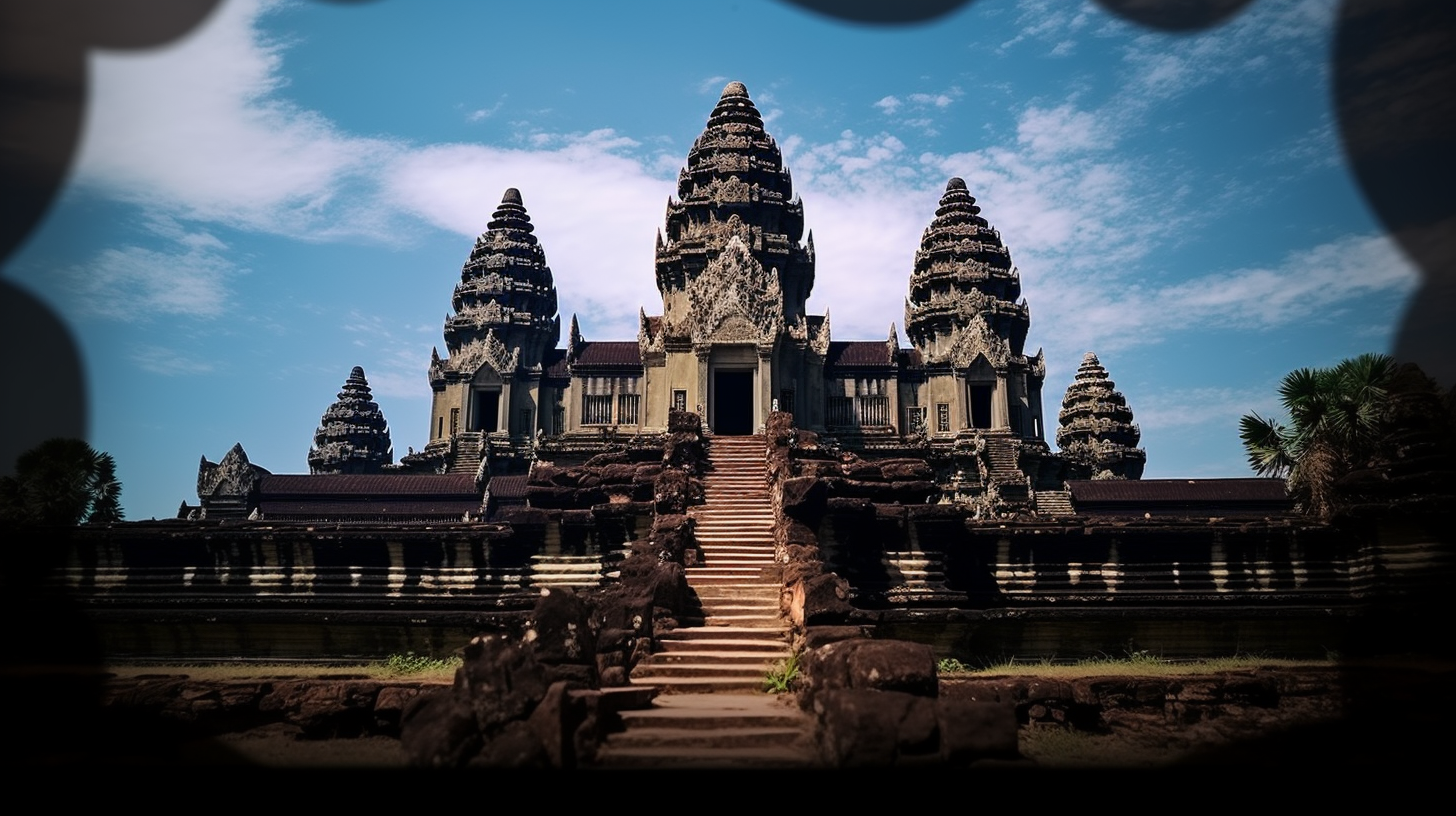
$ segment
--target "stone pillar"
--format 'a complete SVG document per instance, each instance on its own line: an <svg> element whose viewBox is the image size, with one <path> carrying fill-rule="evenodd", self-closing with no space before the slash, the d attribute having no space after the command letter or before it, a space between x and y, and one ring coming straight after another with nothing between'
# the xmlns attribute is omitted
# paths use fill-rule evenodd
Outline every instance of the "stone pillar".
<svg viewBox="0 0 1456 816"><path fill-rule="evenodd" d="M756 391L754 425L755 432L765 427L766 420L772 409L772 401L776 395L773 388L773 347L770 345L757 347L757 374L755 386Z"/></svg>
<svg viewBox="0 0 1456 816"><path fill-rule="evenodd" d="M991 422L992 430L1005 430L1009 428L1009 401L1011 397L1009 385L1006 372L998 370L995 388L992 397L992 413Z"/></svg>

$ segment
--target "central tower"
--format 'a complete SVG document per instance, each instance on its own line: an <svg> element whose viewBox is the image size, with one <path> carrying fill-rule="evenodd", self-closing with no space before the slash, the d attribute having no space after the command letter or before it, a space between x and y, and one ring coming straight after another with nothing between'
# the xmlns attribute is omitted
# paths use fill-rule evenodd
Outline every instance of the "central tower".
<svg viewBox="0 0 1456 816"><path fill-rule="evenodd" d="M664 230L657 234L655 277L664 302L661 317L642 316L639 337L648 392L663 395L649 406L649 423L658 424L655 414L672 409L701 410L715 434L748 434L760 427L776 402L785 410L816 405L812 392L822 391L823 352L829 340L825 320L807 316L805 305L815 280L812 236L804 243L804 215L776 141L764 131L762 118L741 82L730 82L724 89L702 135L694 142L679 177L676 197L668 199ZM800 422L811 427L823 420L800 411Z"/></svg>

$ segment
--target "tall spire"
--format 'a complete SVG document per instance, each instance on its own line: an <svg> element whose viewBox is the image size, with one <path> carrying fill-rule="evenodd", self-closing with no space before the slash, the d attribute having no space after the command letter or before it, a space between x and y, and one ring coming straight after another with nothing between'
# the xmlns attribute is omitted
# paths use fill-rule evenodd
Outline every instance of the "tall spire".
<svg viewBox="0 0 1456 816"><path fill-rule="evenodd" d="M1087 351L1072 384L1067 389L1060 414L1056 441L1064 457L1085 475L1098 478L1140 479L1146 462L1146 452L1138 448L1140 429L1133 422L1133 413L1094 353Z"/></svg>
<svg viewBox="0 0 1456 816"><path fill-rule="evenodd" d="M932 221L924 233L914 263L905 310L905 327L908 339L932 363L948 362L957 367L969 364L979 352L1000 368L1009 358L1022 357L1030 320L1027 304L1020 302L1020 280L998 231L990 226L961 178L950 178Z"/></svg>
<svg viewBox="0 0 1456 816"><path fill-rule="evenodd" d="M324 411L307 458L312 474L344 474L377 473L386 465L392 463L392 447L387 423L379 407L374 401L362 367L354 366L337 397L337 401Z"/></svg>
<svg viewBox="0 0 1456 816"><path fill-rule="evenodd" d="M561 332L553 277L518 189L509 187L487 225L487 231L477 238L452 297L453 314L445 318L444 337L452 363L478 366L482 355L461 352L473 346L483 347L491 333L509 349L520 348L520 364L527 367L539 365L546 350L555 347Z"/></svg>
<svg viewBox="0 0 1456 816"><path fill-rule="evenodd" d="M782 291L782 323L793 324L804 314L804 304L812 289L814 272L812 255L802 243L804 220L802 204L793 195L792 182L776 142L765 132L761 116L742 82L728 82L710 115L705 129L694 143L679 176L676 200L668 201L663 240L656 253L656 270L670 331L681 330L690 316L674 313L674 306L685 312L688 305L677 302L690 283L697 279L737 236L765 273L776 270Z"/></svg>

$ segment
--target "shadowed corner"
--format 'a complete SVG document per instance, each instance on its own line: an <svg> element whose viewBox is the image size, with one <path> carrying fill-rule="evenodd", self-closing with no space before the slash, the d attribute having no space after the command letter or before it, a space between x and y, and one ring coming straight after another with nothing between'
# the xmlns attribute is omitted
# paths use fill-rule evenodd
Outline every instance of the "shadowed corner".
<svg viewBox="0 0 1456 816"><path fill-rule="evenodd" d="M190 31L212 12L218 0L141 0L38 4L15 0L0 0L0 146L0 190L0 264L6 261L46 213L62 185L76 149L87 96L87 51L93 48L142 48L162 45ZM0 683L7 699L26 701L16 709L15 733L26 735L25 765L94 760L107 749L133 755L130 747L110 741L99 712L102 656L95 631L66 592L44 586L34 571L63 546L52 531L10 536L11 554L0 566L0 583L6 620L22 622L0 668ZM0 473L11 472L18 454L51 437L83 438L86 434L87 400L78 346L67 327L44 302L0 279L0 322L5 348L26 350L6 355L3 374L9 399L3 401ZM131 729L112 728L109 733L118 737Z"/></svg>
<svg viewBox="0 0 1456 816"><path fill-rule="evenodd" d="M1456 32L1456 6L1429 0L1382 1L1348 0L1341 5L1335 41L1333 75L1334 102L1347 163L1374 213L1422 271L1422 280L1400 325L1393 355L1401 362L1414 362L1445 387L1456 383L1456 331L1449 317L1456 308L1456 206L1456 159L1450 150L1456 138L1456 105L1449 90L1456 82L1456 55L1448 46Z"/></svg>

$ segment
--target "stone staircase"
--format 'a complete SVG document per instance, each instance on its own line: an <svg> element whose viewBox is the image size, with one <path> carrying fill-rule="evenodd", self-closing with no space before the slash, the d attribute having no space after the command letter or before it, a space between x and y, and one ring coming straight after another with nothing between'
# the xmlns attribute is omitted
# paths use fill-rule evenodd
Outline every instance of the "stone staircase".
<svg viewBox="0 0 1456 816"><path fill-rule="evenodd" d="M1034 495L1036 515L1057 518L1074 517L1076 513L1071 501L1071 494L1069 490L1053 491L1038 490Z"/></svg>
<svg viewBox="0 0 1456 816"><path fill-rule="evenodd" d="M633 669L631 684L657 687L661 691L652 709L620 712L626 730L610 737L599 753L598 765L649 767L806 767L814 764L809 717L785 700L763 692L765 674L776 662L789 657L788 628L780 613L781 571L774 558L772 507L765 480L764 437L713 437L709 447L709 469L704 479L705 504L690 509L701 554L686 569L688 582L701 602L701 617L682 617L682 627L659 638L658 651Z"/></svg>
<svg viewBox="0 0 1456 816"><path fill-rule="evenodd" d="M479 470L481 462L481 448L483 436L480 432L462 432L456 436L456 451L454 459L449 468L448 472L452 474L465 474L475 476Z"/></svg>
<svg viewBox="0 0 1456 816"><path fill-rule="evenodd" d="M985 454L988 478L997 484L1001 497L1005 500L1025 500L1028 496L1026 477L1018 467L1019 444L1016 440L1005 437L990 436L985 439Z"/></svg>

